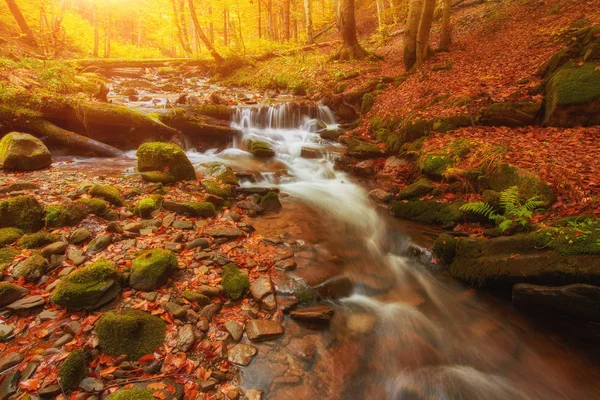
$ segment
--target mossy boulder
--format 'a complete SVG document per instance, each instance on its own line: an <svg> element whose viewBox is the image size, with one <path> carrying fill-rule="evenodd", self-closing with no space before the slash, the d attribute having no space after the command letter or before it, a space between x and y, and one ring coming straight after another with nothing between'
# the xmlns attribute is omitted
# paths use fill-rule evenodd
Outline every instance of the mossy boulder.
<svg viewBox="0 0 600 400"><path fill-rule="evenodd" d="M143 253L136 258L132 265L129 283L132 288L143 291L151 291L165 285L168 279L178 267L178 263L176 255L172 251L161 249L153 249Z"/></svg>
<svg viewBox="0 0 600 400"><path fill-rule="evenodd" d="M448 155L443 154L429 153L425 153L421 158L419 163L419 167L424 174L433 178L442 178L445 172L455 164L455 161L453 157Z"/></svg>
<svg viewBox="0 0 600 400"><path fill-rule="evenodd" d="M348 147L347 154L352 157L362 159L367 159L381 157L382 153L379 147L373 144L359 141L358 140L350 142Z"/></svg>
<svg viewBox="0 0 600 400"><path fill-rule="evenodd" d="M144 355L153 353L158 348L162 346L164 342L166 331L166 324L161 318L151 315L150 313L138 310L129 309L116 313L108 313L101 317L96 324L95 329L99 342L100 349L105 353L112 356L118 356L125 355L131 360L137 360Z"/></svg>
<svg viewBox="0 0 600 400"><path fill-rule="evenodd" d="M0 142L0 168L8 170L30 171L42 169L50 166L52 162L51 155L47 147L37 138L29 134L15 132L11 132L4 136Z"/></svg>
<svg viewBox="0 0 600 400"><path fill-rule="evenodd" d="M35 252L26 259L20 262L14 266L12 271L12 275L15 279L24 278L25 282L34 282L40 279L44 274L48 265L46 259L39 253Z"/></svg>
<svg viewBox="0 0 600 400"><path fill-rule="evenodd" d="M434 190L434 186L425 178L422 178L401 190L396 197L400 200L409 199L420 197L430 193Z"/></svg>
<svg viewBox="0 0 600 400"><path fill-rule="evenodd" d="M232 169L228 166L222 163L218 162L211 162L202 165L205 167L205 176L213 178L219 182L235 186L239 186L239 182L235 174Z"/></svg>
<svg viewBox="0 0 600 400"><path fill-rule="evenodd" d="M36 232L44 226L45 211L42 205L32 196L18 196L9 198L0 202L0 228L9 227L14 227L19 228L27 232Z"/></svg>
<svg viewBox="0 0 600 400"><path fill-rule="evenodd" d="M375 99L372 93L367 93L363 95L361 103L361 114L365 114L369 112L373 106L375 101Z"/></svg>
<svg viewBox="0 0 600 400"><path fill-rule="evenodd" d="M221 282L224 294L231 300L236 300L242 296L245 291L249 289L250 285L248 275L242 272L238 266L232 263L225 265Z"/></svg>
<svg viewBox="0 0 600 400"><path fill-rule="evenodd" d="M70 274L61 280L54 291L51 296L51 301L60 306L72 310L93 310L111 301L119 294L121 289L120 278L118 272L112 263L104 259L100 259L92 264L85 266Z"/></svg>
<svg viewBox="0 0 600 400"><path fill-rule="evenodd" d="M8 265L19 253L20 252L12 248L1 248L0 251L0 276L1 276Z"/></svg>
<svg viewBox="0 0 600 400"><path fill-rule="evenodd" d="M107 202L101 199L95 198L83 198L76 201L75 203L81 204L85 206L87 214L93 214L99 216L104 216L108 211L108 206Z"/></svg>
<svg viewBox="0 0 600 400"><path fill-rule="evenodd" d="M186 214L192 216L198 217L207 218L215 217L217 213L215 207L212 203L206 202L180 202L163 201L163 208L169 211L175 212L179 214Z"/></svg>
<svg viewBox="0 0 600 400"><path fill-rule="evenodd" d="M137 169L141 172L149 172L156 171L169 173L176 181L185 180L196 180L196 174L193 166L187 157L183 149L175 144L159 142L143 143L138 149L136 154L138 158L137 163Z"/></svg>
<svg viewBox="0 0 600 400"><path fill-rule="evenodd" d="M51 205L46 207L46 214L45 221L46 227L53 227L74 226L83 220L88 214L88 210L85 204L78 202L73 202L57 205Z"/></svg>
<svg viewBox="0 0 600 400"><path fill-rule="evenodd" d="M401 137L402 143L409 143L422 138L430 133L432 129L433 121L429 121L419 119L415 120L405 120L402 125L401 130Z"/></svg>
<svg viewBox="0 0 600 400"><path fill-rule="evenodd" d="M72 351L62 363L58 372L58 380L62 389L67 393L68 393L75 389L83 379L87 377L88 373L88 364L86 354L81 350L77 349L77 350Z"/></svg>
<svg viewBox="0 0 600 400"><path fill-rule="evenodd" d="M138 202L135 208L135 213L142 218L150 218L152 213L157 210L160 209L162 201L162 196L158 195L150 195L152 196L145 197Z"/></svg>
<svg viewBox="0 0 600 400"><path fill-rule="evenodd" d="M600 125L600 62L596 62L587 62L580 66L569 63L555 73L546 86L545 125L564 127Z"/></svg>
<svg viewBox="0 0 600 400"><path fill-rule="evenodd" d="M548 184L536 174L527 170L511 166L507 164L503 164L498 167L490 171L486 176L486 180L489 187L494 191L501 192L513 186L517 186L518 190L520 196L526 199L536 198L540 201L544 202L547 207L555 201L555 196Z"/></svg>
<svg viewBox="0 0 600 400"><path fill-rule="evenodd" d="M117 206L122 206L123 202L121 198L120 191L118 187L109 185L95 185L90 189L89 193L91 196L105 200L110 203Z"/></svg>
<svg viewBox="0 0 600 400"><path fill-rule="evenodd" d="M190 290L186 290L181 294L182 298L183 298L191 302L196 302L201 305L206 305L211 303L211 301L209 297L199 292L194 291Z"/></svg>
<svg viewBox="0 0 600 400"><path fill-rule="evenodd" d="M168 184L174 183L176 181L175 177L171 174L167 172L159 171L150 171L146 172L141 172L140 175L144 180L148 182Z"/></svg>
<svg viewBox="0 0 600 400"><path fill-rule="evenodd" d="M202 185L205 190L210 194L220 197L224 199L233 198L233 190L231 185L221 183L212 181L204 181Z"/></svg>
<svg viewBox="0 0 600 400"><path fill-rule="evenodd" d="M27 289L12 283L0 282L0 307L3 307L16 301L28 294L29 291Z"/></svg>
<svg viewBox="0 0 600 400"><path fill-rule="evenodd" d="M435 256L441 261L442 265L449 266L455 258L456 254L457 239L455 237L445 234L441 234L436 240L433 245L432 249Z"/></svg>
<svg viewBox="0 0 600 400"><path fill-rule="evenodd" d="M534 125L541 109L541 103L537 102L532 102L514 103L506 102L504 103L494 103L488 106L482 113L478 121L479 124L487 126L499 126L518 127Z"/></svg>
<svg viewBox="0 0 600 400"><path fill-rule="evenodd" d="M462 127L467 127L472 125L472 121L470 116L462 115L456 115L458 116L453 116L434 120L431 126L431 130L438 132L444 133L452 131L458 129Z"/></svg>
<svg viewBox="0 0 600 400"><path fill-rule="evenodd" d="M24 234L23 230L17 228L9 227L0 229L0 247L3 247L12 244L22 237Z"/></svg>
<svg viewBox="0 0 600 400"><path fill-rule="evenodd" d="M250 151L255 157L264 158L269 158L274 156L275 152L269 144L263 141L259 141L255 140L256 141L252 141Z"/></svg>
<svg viewBox="0 0 600 400"><path fill-rule="evenodd" d="M156 390L148 388L139 387L135 387L130 389L121 389L112 394L108 398L108 400L155 400L154 394Z"/></svg>
<svg viewBox="0 0 600 400"><path fill-rule="evenodd" d="M548 228L539 231L533 234L537 243L537 247L554 251L558 254L567 256L572 255L582 255L586 254L593 255L600 255L600 222L597 220L588 220L577 223L573 223L567 226Z"/></svg>
<svg viewBox="0 0 600 400"><path fill-rule="evenodd" d="M261 197L260 206L264 211L276 211L282 208L281 202L280 202L278 194L275 192L271 191Z"/></svg>
<svg viewBox="0 0 600 400"><path fill-rule="evenodd" d="M429 224L438 224L447 227L452 227L463 221L463 216L460 208L464 203L460 202L450 203L452 204L439 203L434 200L420 200L410 201L405 200L401 201L397 201L392 204L392 215L399 218Z"/></svg>
<svg viewBox="0 0 600 400"><path fill-rule="evenodd" d="M42 231L26 235L21 238L16 244L21 247L26 249L30 249L39 248L55 242L61 239L59 236L45 231Z"/></svg>

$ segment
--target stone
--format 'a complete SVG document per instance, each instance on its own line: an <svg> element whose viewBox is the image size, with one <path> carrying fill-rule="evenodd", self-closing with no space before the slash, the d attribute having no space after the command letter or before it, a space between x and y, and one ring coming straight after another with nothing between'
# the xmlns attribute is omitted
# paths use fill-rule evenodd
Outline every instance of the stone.
<svg viewBox="0 0 600 400"><path fill-rule="evenodd" d="M275 152L269 144L263 141L253 140L250 146L250 151L255 157L262 158L269 158L274 156Z"/></svg>
<svg viewBox="0 0 600 400"><path fill-rule="evenodd" d="M121 234L124 232L123 228L119 222L118 221L115 221L111 222L107 225L106 232L113 233Z"/></svg>
<svg viewBox="0 0 600 400"><path fill-rule="evenodd" d="M38 253L34 253L26 259L20 262L13 267L12 276L17 279L22 277L27 282L33 282L39 280L44 274L48 265L45 259Z"/></svg>
<svg viewBox="0 0 600 400"><path fill-rule="evenodd" d="M210 245L209 241L205 238L196 238L187 244L186 247L187 250L196 249L196 248L205 249L209 247Z"/></svg>
<svg viewBox="0 0 600 400"><path fill-rule="evenodd" d="M241 338L243 334L244 330L243 325L237 322L232 320L225 323L224 326L231 336L235 341L239 341Z"/></svg>
<svg viewBox="0 0 600 400"><path fill-rule="evenodd" d="M89 230L84 227L82 228L77 229L71 234L70 238L70 242L74 244L79 244L84 242L90 239L91 238L91 234Z"/></svg>
<svg viewBox="0 0 600 400"><path fill-rule="evenodd" d="M2 323L1 325L0 323L0 342L6 342L12 335L14 331L14 327L15 326Z"/></svg>
<svg viewBox="0 0 600 400"><path fill-rule="evenodd" d="M175 222L174 220L172 227L176 229L189 230L193 229L193 222L191 221L186 221L176 220Z"/></svg>
<svg viewBox="0 0 600 400"><path fill-rule="evenodd" d="M274 266L277 270L287 271L295 269L296 269L297 265L294 259L293 258L289 258L276 262Z"/></svg>
<svg viewBox="0 0 600 400"><path fill-rule="evenodd" d="M112 237L107 235L102 235L104 236L99 236L92 240L88 245L87 249L87 253L92 255L100 252L106 249L112 242Z"/></svg>
<svg viewBox="0 0 600 400"><path fill-rule="evenodd" d="M250 291L255 300L259 301L263 299L267 294L272 294L274 290L273 285L269 276L267 275L262 275L250 284Z"/></svg>
<svg viewBox="0 0 600 400"><path fill-rule="evenodd" d="M260 202L260 206L265 212L281 210L282 206L278 194L275 192L269 192L263 196Z"/></svg>
<svg viewBox="0 0 600 400"><path fill-rule="evenodd" d="M166 201L166 199L163 203L163 208L166 210L171 211L177 214L183 214L198 217L206 218L215 217L217 213L215 207L212 203L204 202L182 202Z"/></svg>
<svg viewBox="0 0 600 400"><path fill-rule="evenodd" d="M91 377L85 377L79 384L79 388L88 393L98 393L103 391L104 389L104 384L98 379Z"/></svg>
<svg viewBox="0 0 600 400"><path fill-rule="evenodd" d="M206 380L202 380L200 383L200 387L202 392L207 392L212 390L217 386L219 382L215 379L214 378L210 378Z"/></svg>
<svg viewBox="0 0 600 400"><path fill-rule="evenodd" d="M9 353L4 353L0 358L0 373L1 373L11 368L20 364L24 360L24 356L22 354L15 352L11 352Z"/></svg>
<svg viewBox="0 0 600 400"><path fill-rule="evenodd" d="M317 306L305 307L290 311L290 316L294 319L303 321L318 322L328 322L332 317L334 313L334 309L327 305L315 305Z"/></svg>
<svg viewBox="0 0 600 400"><path fill-rule="evenodd" d="M151 291L163 286L178 267L178 263L176 255L169 250L159 249L152 249L141 254L135 259L132 265L129 283L131 287L137 290L147 291Z"/></svg>
<svg viewBox="0 0 600 400"><path fill-rule="evenodd" d="M390 202L393 198L393 194L385 190L380 188L376 188L369 192L369 196L374 199L384 203L386 203Z"/></svg>
<svg viewBox="0 0 600 400"><path fill-rule="evenodd" d="M11 372L5 376L0 385L0 399L5 400L10 398L17 392L18 388L19 381L21 380L22 375L21 371L17 370Z"/></svg>
<svg viewBox="0 0 600 400"><path fill-rule="evenodd" d="M376 170L376 161L374 160L367 160L357 163L352 169L355 174L359 176L366 177L372 176L375 174Z"/></svg>
<svg viewBox="0 0 600 400"><path fill-rule="evenodd" d="M22 379L25 380L29 379L34 376L35 372L36 372L39 365L38 363L34 362L29 362L23 370Z"/></svg>
<svg viewBox="0 0 600 400"><path fill-rule="evenodd" d="M409 199L421 197L433 191L434 187L426 178L422 178L408 186L403 189L398 193L397 198L399 200Z"/></svg>
<svg viewBox="0 0 600 400"><path fill-rule="evenodd" d="M245 394L246 400L263 400L263 392L259 390L251 389L249 389L245 391Z"/></svg>
<svg viewBox="0 0 600 400"><path fill-rule="evenodd" d="M73 339L73 335L69 334L65 334L63 335L53 343L53 347L58 348L60 348L71 341Z"/></svg>
<svg viewBox="0 0 600 400"><path fill-rule="evenodd" d="M15 302L29 293L29 290L27 289L12 283L0 282L0 307L2 307Z"/></svg>
<svg viewBox="0 0 600 400"><path fill-rule="evenodd" d="M38 295L32 295L34 296L29 296L16 301L6 306L8 309L16 311L21 310L27 310L42 306L46 304L45 300L42 296Z"/></svg>
<svg viewBox="0 0 600 400"><path fill-rule="evenodd" d="M159 142L148 142L142 144L138 149L136 153L137 157L137 169L141 172L148 172L157 171L161 172L168 171L176 181L183 180L196 180L196 174L193 166L187 157L183 149L175 144Z"/></svg>
<svg viewBox="0 0 600 400"><path fill-rule="evenodd" d="M207 177L214 178L218 181L222 183L236 186L240 186L238 180L235 174L232 169L228 166L222 163L218 162L211 162L202 165L205 169L205 176Z"/></svg>
<svg viewBox="0 0 600 400"><path fill-rule="evenodd" d="M57 318L58 314L58 312L50 310L45 310L38 314L38 318L40 322L43 322L53 320Z"/></svg>
<svg viewBox="0 0 600 400"><path fill-rule="evenodd" d="M32 196L17 196L8 198L0 202L0 228L9 227L15 227L27 232L36 232L44 226L45 220L45 208ZM24 236L19 242L23 241L28 236Z"/></svg>
<svg viewBox="0 0 600 400"><path fill-rule="evenodd" d="M215 297L220 295L221 291L218 287L215 287L207 285L202 285L197 288L199 292L208 297Z"/></svg>
<svg viewBox="0 0 600 400"><path fill-rule="evenodd" d="M176 339L177 345L177 349L183 352L187 352L193 345L196 339L194 329L191 324L187 324L178 329Z"/></svg>
<svg viewBox="0 0 600 400"><path fill-rule="evenodd" d="M241 202L236 202L236 206L242 209L253 211L257 213L261 213L264 211L260 206L253 202L249 201L239 201Z"/></svg>
<svg viewBox="0 0 600 400"><path fill-rule="evenodd" d="M184 246L180 243L169 242L165 242L164 245L165 250L171 251L175 253L179 253L183 251L184 250Z"/></svg>
<svg viewBox="0 0 600 400"><path fill-rule="evenodd" d="M124 231L127 232L139 233L142 228L143 228L143 224L142 224L138 222L130 222L132 223L127 223L123 228Z"/></svg>
<svg viewBox="0 0 600 400"><path fill-rule="evenodd" d="M238 365L245 366L249 365L258 352L258 349L254 346L246 344L237 344L228 351L227 356L228 360L233 363Z"/></svg>
<svg viewBox="0 0 600 400"><path fill-rule="evenodd" d="M47 258L48 258L53 255L64 254L65 250L67 249L68 243L63 241L59 241L48 245L44 247L41 251L42 255Z"/></svg>
<svg viewBox="0 0 600 400"><path fill-rule="evenodd" d="M346 324L349 330L359 334L365 334L370 332L374 328L377 321L376 317L372 315L364 313L353 313L347 317Z"/></svg>
<svg viewBox="0 0 600 400"><path fill-rule="evenodd" d="M200 318L205 318L210 321L220 310L221 308L221 304L220 302L218 303L213 303L208 305L203 308L199 315Z"/></svg>
<svg viewBox="0 0 600 400"><path fill-rule="evenodd" d="M83 251L77 248L73 247L72 247L68 249L67 254L67 258L72 261L75 266L78 266L83 264L87 261L88 257L84 255Z"/></svg>
<svg viewBox="0 0 600 400"><path fill-rule="evenodd" d="M300 157L310 159L317 159L322 157L322 154L320 149L313 148L307 147L302 147L300 155Z"/></svg>
<svg viewBox="0 0 600 400"><path fill-rule="evenodd" d="M183 307L173 302L167 302L163 304L163 308L168 312L172 313L176 318L182 318L186 316L187 312L186 308Z"/></svg>
<svg viewBox="0 0 600 400"><path fill-rule="evenodd" d="M54 398L62 393L62 390L60 386L56 384L52 385L50 385L40 389L38 393L40 397L45 398Z"/></svg>
<svg viewBox="0 0 600 400"><path fill-rule="evenodd" d="M81 326L79 322L77 321L71 321L66 324L65 324L63 328L65 332L75 336L76 335L81 331Z"/></svg>
<svg viewBox="0 0 600 400"><path fill-rule="evenodd" d="M310 340L306 338L292 338L287 348L290 353L299 360L307 362L313 359L315 354L316 348L314 344Z"/></svg>
<svg viewBox="0 0 600 400"><path fill-rule="evenodd" d="M268 320L251 319L246 322L245 329L249 340L254 341L258 341L267 340L283 335L284 331L280 321Z"/></svg>
<svg viewBox="0 0 600 400"><path fill-rule="evenodd" d="M235 239L241 236L244 236L244 232L239 229L230 227L217 227L204 230L204 234L211 237L218 238Z"/></svg>
<svg viewBox="0 0 600 400"><path fill-rule="evenodd" d="M50 166L52 162L51 155L48 149L41 140L29 134L15 132L11 132L4 136L0 142L0 168L8 170L29 171L42 169Z"/></svg>

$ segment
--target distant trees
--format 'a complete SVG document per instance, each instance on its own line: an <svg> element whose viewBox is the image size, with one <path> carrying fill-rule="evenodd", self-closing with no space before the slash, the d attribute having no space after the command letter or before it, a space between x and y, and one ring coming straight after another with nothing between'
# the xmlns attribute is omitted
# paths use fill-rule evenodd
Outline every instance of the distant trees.
<svg viewBox="0 0 600 400"><path fill-rule="evenodd" d="M192 20L195 28L195 32L198 38L202 41L209 51L212 57L218 62L222 62L223 58L216 50L213 45L205 34L201 27L199 22L197 16L194 3L194 0L189 0L189 7Z"/></svg>
<svg viewBox="0 0 600 400"><path fill-rule="evenodd" d="M441 27L440 42L438 48L439 51L447 51L451 43L451 25L450 23L452 7L452 0L442 0L442 22Z"/></svg>
<svg viewBox="0 0 600 400"><path fill-rule="evenodd" d="M6 0L7 5L11 13L15 19L24 36L27 43L32 46L37 47L37 43L34 36L25 19L20 9L14 0Z"/></svg>

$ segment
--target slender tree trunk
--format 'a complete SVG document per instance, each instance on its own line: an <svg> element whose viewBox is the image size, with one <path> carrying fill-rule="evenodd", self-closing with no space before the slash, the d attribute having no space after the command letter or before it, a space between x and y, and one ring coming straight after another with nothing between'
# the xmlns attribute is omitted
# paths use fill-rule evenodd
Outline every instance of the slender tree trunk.
<svg viewBox="0 0 600 400"><path fill-rule="evenodd" d="M237 12L238 22L238 26L240 38L240 40L243 50L243 54L245 58L246 55L246 49L244 40L243 36L242 27L242 21L239 9L238 7L236 11Z"/></svg>
<svg viewBox="0 0 600 400"><path fill-rule="evenodd" d="M378 21L378 27L380 31L383 29L383 24L382 15L383 11L381 5L382 1L380 0L376 0L377 17Z"/></svg>
<svg viewBox="0 0 600 400"><path fill-rule="evenodd" d="M192 50L189 45L189 43L185 41L184 34L180 22L178 9L177 4L177 0L171 0L173 12L173 20L176 26L178 37L182 47L186 54L190 55L192 54Z"/></svg>
<svg viewBox="0 0 600 400"><path fill-rule="evenodd" d="M442 24L441 28L440 41L439 45L438 50L443 51L448 51L451 44L451 39L452 35L451 28L451 21L450 23L451 16L452 0L443 0L442 19Z"/></svg>
<svg viewBox="0 0 600 400"><path fill-rule="evenodd" d="M94 35L94 42L93 53L93 57L97 58L99 54L99 30L98 15L98 11L97 6L95 3L93 6L93 13Z"/></svg>
<svg viewBox="0 0 600 400"><path fill-rule="evenodd" d="M290 0L283 0L283 11L282 15L283 23L283 33L284 41L287 41L286 42L290 40Z"/></svg>
<svg viewBox="0 0 600 400"><path fill-rule="evenodd" d="M6 0L7 5L10 11L20 28L25 37L26 42L33 47L37 47L37 43L33 34L15 1L16 0Z"/></svg>
<svg viewBox="0 0 600 400"><path fill-rule="evenodd" d="M408 13L404 36L403 61L407 71L411 69L415 64L417 60L417 35L419 30L419 26L423 9L424 0L410 0Z"/></svg>
<svg viewBox="0 0 600 400"><path fill-rule="evenodd" d="M304 0L305 17L306 23L305 23L307 39L306 42L307 45L310 45L314 43L313 34L312 13L311 12L311 0Z"/></svg>
<svg viewBox="0 0 600 400"><path fill-rule="evenodd" d="M195 29L197 37L202 41L209 51L211 55L215 60L216 62L220 62L224 61L223 59L216 50L204 33L199 23L196 12L194 4L194 0L188 0L190 12Z"/></svg>
<svg viewBox="0 0 600 400"><path fill-rule="evenodd" d="M258 5L258 33L259 39L262 39L262 19L261 0L259 0L257 1Z"/></svg>
<svg viewBox="0 0 600 400"><path fill-rule="evenodd" d="M224 45L227 46L229 45L228 34L228 19L227 15L228 11L227 8L224 8L223 15L223 24L224 28L223 29Z"/></svg>
<svg viewBox="0 0 600 400"><path fill-rule="evenodd" d="M398 18L396 6L394 2L394 0L389 0L389 3L392 14L393 22L394 26L398 24Z"/></svg>
<svg viewBox="0 0 600 400"><path fill-rule="evenodd" d="M426 60L429 46L429 40L433 19L436 4L436 0L425 0L417 37L417 66L419 66Z"/></svg>
<svg viewBox="0 0 600 400"><path fill-rule="evenodd" d="M190 53L194 53L193 52L191 44L189 37L185 9L185 0L180 0L179 6L180 14L181 26L183 38L185 42L187 47L190 49Z"/></svg>
<svg viewBox="0 0 600 400"><path fill-rule="evenodd" d="M208 10L210 22L209 25L209 31L210 43L214 46L215 41L214 38L214 26L212 20L212 13L213 15L212 5L209 5L209 9Z"/></svg>
<svg viewBox="0 0 600 400"><path fill-rule="evenodd" d="M341 10L340 25L341 33L343 44L337 58L341 60L349 60L362 59L368 54L361 46L357 38L355 16L355 0L343 0L343 5Z"/></svg>

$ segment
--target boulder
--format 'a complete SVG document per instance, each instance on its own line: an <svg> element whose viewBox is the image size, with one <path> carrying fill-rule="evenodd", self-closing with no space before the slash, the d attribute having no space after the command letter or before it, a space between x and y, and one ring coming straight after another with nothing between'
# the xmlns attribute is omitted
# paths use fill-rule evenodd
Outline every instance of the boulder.
<svg viewBox="0 0 600 400"><path fill-rule="evenodd" d="M46 214L45 221L46 227L54 228L68 226L72 226L76 225L88 215L88 211L86 205L80 202L72 202L68 203L64 203L59 205L51 205L46 208Z"/></svg>
<svg viewBox="0 0 600 400"><path fill-rule="evenodd" d="M252 341L258 341L267 340L283 335L284 331L283 327L279 321L271 320L267 320L251 319L246 322L245 328L248 339Z"/></svg>
<svg viewBox="0 0 600 400"><path fill-rule="evenodd" d="M522 103L496 103L492 104L485 109L479 119L478 123L485 126L497 126L518 127L535 125L538 114L541 109L541 103L535 102L526 102Z"/></svg>
<svg viewBox="0 0 600 400"><path fill-rule="evenodd" d="M31 249L43 247L49 244L56 242L60 240L59 236L45 231L42 231L30 234L29 234L22 237L17 243L17 245L23 248L27 249Z"/></svg>
<svg viewBox="0 0 600 400"><path fill-rule="evenodd" d="M3 272L6 268L13 260L19 253L19 251L13 248L8 247L10 248L0 248L0 273L4 273Z"/></svg>
<svg viewBox="0 0 600 400"><path fill-rule="evenodd" d="M143 291L152 291L166 284L168 279L178 267L178 263L176 255L172 251L161 249L153 249L143 253L136 258L131 267L129 283L132 288Z"/></svg>
<svg viewBox="0 0 600 400"><path fill-rule="evenodd" d="M219 182L230 185L239 186L239 182L232 169L228 166L222 163L218 162L210 162L202 165L205 169L205 176L213 178Z"/></svg>
<svg viewBox="0 0 600 400"><path fill-rule="evenodd" d="M256 157L263 158L269 158L274 156L275 152L269 144L263 141L252 141L251 146L250 152Z"/></svg>
<svg viewBox="0 0 600 400"><path fill-rule="evenodd" d="M544 125L566 127L600 125L600 61L590 61L580 66L569 63L557 71L546 85L545 116Z"/></svg>
<svg viewBox="0 0 600 400"><path fill-rule="evenodd" d="M263 211L276 211L281 209L282 207L278 194L274 192L269 192L263 196L260 202L260 206Z"/></svg>
<svg viewBox="0 0 600 400"><path fill-rule="evenodd" d="M2 282L0 285L0 307L3 307L12 303L27 295L30 291L27 289L12 283Z"/></svg>
<svg viewBox="0 0 600 400"><path fill-rule="evenodd" d="M13 267L12 275L15 279L24 278L25 282L34 282L38 280L43 276L45 272L47 267L47 263L43 256L38 253L34 253L26 259L20 262Z"/></svg>
<svg viewBox="0 0 600 400"><path fill-rule="evenodd" d="M486 180L489 187L495 191L501 192L513 186L517 186L518 190L520 196L526 199L537 198L537 200L544 202L546 206L550 205L557 199L548 184L535 173L527 170L511 166L507 164L503 164L494 169L486 175Z"/></svg>
<svg viewBox="0 0 600 400"><path fill-rule="evenodd" d="M131 360L137 360L141 357L147 354L152 354L155 350L163 345L166 332L166 324L162 319L140 310L128 309L117 313L108 313L102 316L95 325L95 329L98 339L100 349L106 354L117 357L124 354Z"/></svg>
<svg viewBox="0 0 600 400"><path fill-rule="evenodd" d="M212 195L217 196L223 199L228 199L233 197L232 185L222 183L218 182L204 181L202 185L207 192L207 193Z"/></svg>
<svg viewBox="0 0 600 400"><path fill-rule="evenodd" d="M449 204L439 203L434 200L417 200L411 201L403 200L392 203L392 215L399 218L429 224L439 224L445 227L452 227L463 221L463 214L459 209L464 203L458 202Z"/></svg>
<svg viewBox="0 0 600 400"><path fill-rule="evenodd" d="M3 247L12 244L22 237L24 233L21 229L16 228L12 227L8 227L0 229L0 247Z"/></svg>
<svg viewBox="0 0 600 400"><path fill-rule="evenodd" d="M106 249L112 242L112 237L108 235L101 235L103 236L99 236L94 239L88 244L87 251L88 254L95 254L100 252Z"/></svg>
<svg viewBox="0 0 600 400"><path fill-rule="evenodd" d="M117 206L121 206L123 203L120 193L120 189L118 187L110 185L94 185L89 191L89 195L105 200L110 203Z"/></svg>
<svg viewBox="0 0 600 400"><path fill-rule="evenodd" d="M150 218L153 212L160 209L162 201L162 196L158 195L152 195L142 198L137 204L135 208L135 213L142 218Z"/></svg>
<svg viewBox="0 0 600 400"><path fill-rule="evenodd" d="M208 218L216 216L216 210L215 206L211 203L207 202L182 202L164 201L162 205L164 209L170 211L174 212L178 214L183 214L197 217Z"/></svg>
<svg viewBox="0 0 600 400"><path fill-rule="evenodd" d="M15 132L11 132L3 137L0 141L0 168L8 170L12 170L29 171L42 169L50 166L52 162L51 155L47 147L37 138L29 134Z"/></svg>
<svg viewBox="0 0 600 400"><path fill-rule="evenodd" d="M225 265L221 283L225 295L232 300L236 300L241 297L246 290L250 287L249 279L247 274L243 273L237 265L232 263Z"/></svg>
<svg viewBox="0 0 600 400"><path fill-rule="evenodd" d="M356 140L351 141L353 142L348 143L349 147L348 146L347 154L352 157L362 159L376 158L382 156L381 150L376 145Z"/></svg>
<svg viewBox="0 0 600 400"><path fill-rule="evenodd" d="M141 144L136 153L138 158L137 163L137 169L141 172L148 172L152 171L167 172L172 175L176 181L185 180L196 180L196 174L193 166L187 157L183 149L176 145L171 143L154 142Z"/></svg>
<svg viewBox="0 0 600 400"><path fill-rule="evenodd" d="M421 197L433 191L434 187L426 178L422 178L401 190L396 197L400 200L416 198Z"/></svg>
<svg viewBox="0 0 600 400"><path fill-rule="evenodd" d="M0 228L9 227L15 227L30 232L37 231L44 226L45 211L42 205L32 196L18 196L4 200L0 202Z"/></svg>
<svg viewBox="0 0 600 400"><path fill-rule="evenodd" d="M59 282L50 299L54 303L70 310L93 310L113 300L120 293L121 287L119 274L115 267L107 260L101 259L94 263L84 267L68 275Z"/></svg>
<svg viewBox="0 0 600 400"><path fill-rule="evenodd" d="M62 389L67 393L68 393L75 389L79 384L87 375L88 365L87 358L84 352L80 350L73 350L62 363L58 372L58 380Z"/></svg>

